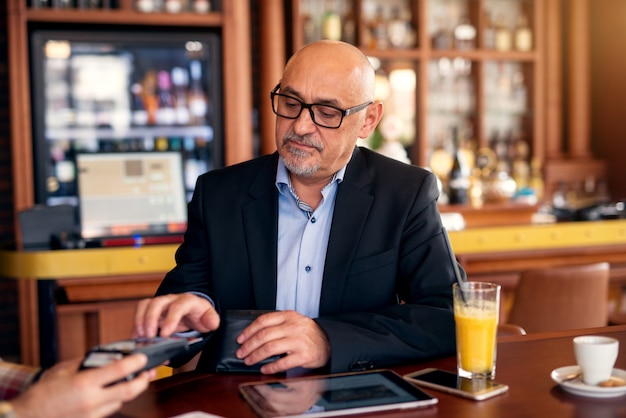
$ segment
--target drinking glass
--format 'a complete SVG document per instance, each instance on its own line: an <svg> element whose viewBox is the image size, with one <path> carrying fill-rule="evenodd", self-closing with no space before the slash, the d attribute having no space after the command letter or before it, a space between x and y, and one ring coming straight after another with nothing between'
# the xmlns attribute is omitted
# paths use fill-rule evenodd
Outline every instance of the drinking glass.
<svg viewBox="0 0 626 418"><path fill-rule="evenodd" d="M457 369L460 376L472 378L494 379L496 366L496 338L500 304L500 286L496 284L483 282L464 282L453 284L453 290L454 312L456 327L457 357Z"/></svg>

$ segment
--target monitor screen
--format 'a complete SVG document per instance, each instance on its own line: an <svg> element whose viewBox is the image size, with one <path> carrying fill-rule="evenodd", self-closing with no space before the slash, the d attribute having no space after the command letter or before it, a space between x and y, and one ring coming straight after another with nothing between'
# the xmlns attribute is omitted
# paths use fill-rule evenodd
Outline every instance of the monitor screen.
<svg viewBox="0 0 626 418"><path fill-rule="evenodd" d="M182 234L186 227L187 217L182 158L179 152L117 152L113 153L77 153L77 177L81 236L86 239L133 236Z"/></svg>

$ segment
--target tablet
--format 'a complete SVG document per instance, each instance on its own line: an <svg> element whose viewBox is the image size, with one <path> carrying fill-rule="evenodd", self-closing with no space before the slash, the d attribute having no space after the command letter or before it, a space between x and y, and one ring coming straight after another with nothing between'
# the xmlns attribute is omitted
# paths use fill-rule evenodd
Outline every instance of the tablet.
<svg viewBox="0 0 626 418"><path fill-rule="evenodd" d="M239 386L241 394L259 416L265 418L306 416L311 418L318 417L347 415L383 411L421 408L436 404L438 400L422 391L391 370L375 370L373 371L348 373L275 380L270 380L244 383Z"/></svg>

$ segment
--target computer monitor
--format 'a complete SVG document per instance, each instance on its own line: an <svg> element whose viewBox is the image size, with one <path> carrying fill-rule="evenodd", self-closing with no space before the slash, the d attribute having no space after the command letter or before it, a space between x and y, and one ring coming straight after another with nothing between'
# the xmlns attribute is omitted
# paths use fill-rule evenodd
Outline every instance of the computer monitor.
<svg viewBox="0 0 626 418"><path fill-rule="evenodd" d="M80 231L83 239L100 239L104 238L182 235L186 227L187 219L187 203L184 186L182 157L178 151L156 152L79 153L76 157Z"/></svg>

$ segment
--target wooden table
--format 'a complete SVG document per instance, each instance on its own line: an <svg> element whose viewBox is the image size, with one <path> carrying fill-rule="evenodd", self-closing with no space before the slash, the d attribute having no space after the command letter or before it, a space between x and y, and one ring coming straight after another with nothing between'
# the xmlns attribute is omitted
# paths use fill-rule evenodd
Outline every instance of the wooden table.
<svg viewBox="0 0 626 418"><path fill-rule="evenodd" d="M626 417L626 396L601 399L575 396L564 391L550 379L552 369L575 364L571 338L577 335L588 334L598 334L611 336L620 340L620 353L615 367L626 369L626 326L621 325L602 328L502 337L498 341L497 380L510 385L509 393L479 403L435 391L428 391L439 399L438 406L416 411L368 415L390 417L505 417L509 418L522 417L594 417ZM263 379L258 375L212 375L202 374L194 371L180 374L153 382L147 392L125 406L116 417L169 417L191 411L203 411L220 416L237 418L256 417L253 412L238 394L238 383ZM401 374L427 367L435 367L455 371L456 358L449 357L423 363L392 368Z"/></svg>

